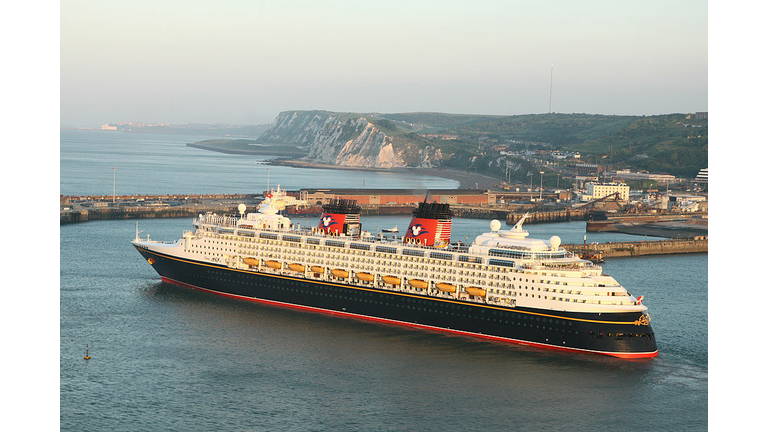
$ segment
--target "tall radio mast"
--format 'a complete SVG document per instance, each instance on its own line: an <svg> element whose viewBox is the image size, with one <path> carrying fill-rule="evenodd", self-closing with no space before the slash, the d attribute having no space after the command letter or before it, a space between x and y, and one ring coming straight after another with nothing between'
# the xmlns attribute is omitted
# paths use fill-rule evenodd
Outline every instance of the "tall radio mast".
<svg viewBox="0 0 768 432"><path fill-rule="evenodd" d="M554 66L552 63L551 70L551 76L550 87L549 106L549 113L553 112L552 111L551 107L552 103L552 94L553 74L553 70Z"/></svg>

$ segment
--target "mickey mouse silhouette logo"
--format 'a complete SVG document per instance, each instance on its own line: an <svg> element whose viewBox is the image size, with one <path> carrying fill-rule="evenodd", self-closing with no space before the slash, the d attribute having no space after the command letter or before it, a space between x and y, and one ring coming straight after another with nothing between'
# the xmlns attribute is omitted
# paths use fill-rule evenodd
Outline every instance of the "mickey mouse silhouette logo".
<svg viewBox="0 0 768 432"><path fill-rule="evenodd" d="M418 236L422 234L428 234L429 232L425 229L423 225L419 224L418 224L411 226L411 234L414 236Z"/></svg>
<svg viewBox="0 0 768 432"><path fill-rule="evenodd" d="M329 227L332 225L337 224L337 223L332 217L328 216L321 218L322 223L325 228Z"/></svg>

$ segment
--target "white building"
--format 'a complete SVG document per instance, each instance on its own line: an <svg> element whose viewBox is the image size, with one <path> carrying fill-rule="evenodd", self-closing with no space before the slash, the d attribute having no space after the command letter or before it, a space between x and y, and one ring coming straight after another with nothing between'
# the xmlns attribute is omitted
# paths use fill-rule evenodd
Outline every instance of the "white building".
<svg viewBox="0 0 768 432"><path fill-rule="evenodd" d="M708 168L704 168L699 171L699 172L697 176L694 181L700 183L707 183L708 181Z"/></svg>
<svg viewBox="0 0 768 432"><path fill-rule="evenodd" d="M588 183L586 195L591 196L591 199L597 199L605 197L618 192L620 192L619 199L623 201L629 201L629 185L618 183Z"/></svg>
<svg viewBox="0 0 768 432"><path fill-rule="evenodd" d="M642 172L632 172L629 170L617 170L613 175L613 177L619 177L625 180L653 180L659 182L673 182L677 179L674 175L654 173Z"/></svg>

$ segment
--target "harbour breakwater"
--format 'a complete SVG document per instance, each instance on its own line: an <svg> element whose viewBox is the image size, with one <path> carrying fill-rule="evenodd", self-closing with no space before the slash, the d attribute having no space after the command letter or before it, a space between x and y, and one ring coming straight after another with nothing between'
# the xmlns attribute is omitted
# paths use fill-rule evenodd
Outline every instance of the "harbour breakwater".
<svg viewBox="0 0 768 432"><path fill-rule="evenodd" d="M669 238L691 239L708 235L708 213L689 213L687 214L665 214L649 216L616 216L610 217L606 220L594 221L587 221L586 232L615 232L628 234Z"/></svg>
<svg viewBox="0 0 768 432"><path fill-rule="evenodd" d="M587 245L587 252L601 252L602 258L621 257L631 257L688 253L708 253L708 237L693 239L674 239L643 241L630 241L602 243L595 245ZM572 252L577 253L581 253L585 251L584 244L564 244L563 247Z"/></svg>
<svg viewBox="0 0 768 432"><path fill-rule="evenodd" d="M185 207L162 207L152 208L130 207L117 208L66 210L60 211L60 225L98 220L135 219L158 218L191 218L196 217L201 213L205 213L209 211L220 213L233 213L237 211L236 206L202 206L193 208Z"/></svg>
<svg viewBox="0 0 768 432"><path fill-rule="evenodd" d="M562 222L587 220L590 212L586 210L579 210L565 209L563 210L536 212L529 212L527 217L525 223L529 224L534 223L543 223ZM506 225L515 225L526 213L517 212L513 213L511 212L506 214Z"/></svg>

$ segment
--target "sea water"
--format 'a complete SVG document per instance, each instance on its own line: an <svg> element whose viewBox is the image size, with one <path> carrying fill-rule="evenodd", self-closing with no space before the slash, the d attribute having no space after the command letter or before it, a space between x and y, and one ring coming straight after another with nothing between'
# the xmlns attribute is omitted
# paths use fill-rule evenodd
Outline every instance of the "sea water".
<svg viewBox="0 0 768 432"><path fill-rule="evenodd" d="M603 268L635 295L645 295L660 354L654 359L624 360L592 355L562 353L421 330L298 311L230 299L164 283L129 243L136 231L135 220L91 221L60 227L60 422L62 430L503 430L703 430L707 428L708 363L707 254L608 259ZM72 193L97 193L100 181L83 177L76 182L63 176L83 158L101 161L110 178L112 151L95 157L82 143L62 147L62 189ZM189 219L139 219L138 228L156 240L175 240L192 225ZM583 242L585 222L525 225L532 237L561 236L566 244ZM186 148L173 150L178 156L155 164L182 176L187 165L214 166L220 156ZM197 192L192 184L158 181L153 168L135 177L137 187L155 183L156 193ZM469 239L488 229L488 220L454 219L453 241ZM363 216L363 229L407 228L408 216ZM331 183L338 172L311 169L312 184ZM157 141L161 147L186 141L173 136L138 136L137 141ZM587 242L639 238L614 234L590 233ZM210 192L253 192L245 180L242 191L230 190L231 184L215 185L210 177ZM415 182L432 180L401 180L398 185L381 187L414 187ZM316 225L314 218L293 218L296 223ZM132 134L109 136L132 143ZM87 344L91 360L83 360ZM194 152L194 157L181 156L185 151ZM290 188L307 187L292 183Z"/></svg>
<svg viewBox="0 0 768 432"><path fill-rule="evenodd" d="M185 144L218 138L207 136L173 135L81 130L60 130L60 195L111 195L113 191L117 194L166 194L259 193L278 184L285 190L297 190L303 188L378 188L451 189L459 186L457 181L430 176L382 171L361 171L299 168L267 164L275 156L226 154L190 147Z"/></svg>

